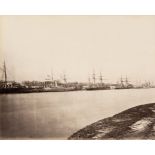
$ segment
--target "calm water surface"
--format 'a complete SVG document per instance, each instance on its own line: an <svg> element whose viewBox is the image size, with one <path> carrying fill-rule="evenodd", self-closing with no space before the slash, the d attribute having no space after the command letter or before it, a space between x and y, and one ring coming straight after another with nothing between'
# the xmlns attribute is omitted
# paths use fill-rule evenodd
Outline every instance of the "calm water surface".
<svg viewBox="0 0 155 155"><path fill-rule="evenodd" d="M91 91L62 92L52 93L54 92L46 93L18 94L0 95L0 137L3 138L33 138L42 139L40 138L49 139L66 139L72 134L76 131L88 125L106 117L111 116L124 110L137 105L155 102L155 89L154 88L150 89L143 89L113 90Z"/></svg>

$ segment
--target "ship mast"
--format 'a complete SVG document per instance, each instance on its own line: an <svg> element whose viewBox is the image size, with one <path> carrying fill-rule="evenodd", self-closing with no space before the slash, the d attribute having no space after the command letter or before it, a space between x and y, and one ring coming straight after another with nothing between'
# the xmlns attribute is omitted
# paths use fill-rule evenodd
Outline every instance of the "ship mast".
<svg viewBox="0 0 155 155"><path fill-rule="evenodd" d="M101 85L103 82L103 80L101 72L100 71L100 76L99 77Z"/></svg>
<svg viewBox="0 0 155 155"><path fill-rule="evenodd" d="M125 81L127 85L128 83L128 79L126 75L126 80Z"/></svg>
<svg viewBox="0 0 155 155"><path fill-rule="evenodd" d="M88 78L89 86L91 82L90 77L89 76Z"/></svg>
<svg viewBox="0 0 155 155"><path fill-rule="evenodd" d="M120 79L122 87L124 85L123 82L124 82L122 77L121 75L121 79Z"/></svg>
<svg viewBox="0 0 155 155"><path fill-rule="evenodd" d="M58 83L57 85L57 80L54 80L53 70L51 68L51 77L52 85L56 87L57 87Z"/></svg>
<svg viewBox="0 0 155 155"><path fill-rule="evenodd" d="M94 85L96 81L95 72L93 72L92 77L94 83Z"/></svg>
<svg viewBox="0 0 155 155"><path fill-rule="evenodd" d="M7 75L5 62L4 60L4 72L5 84L7 84Z"/></svg>

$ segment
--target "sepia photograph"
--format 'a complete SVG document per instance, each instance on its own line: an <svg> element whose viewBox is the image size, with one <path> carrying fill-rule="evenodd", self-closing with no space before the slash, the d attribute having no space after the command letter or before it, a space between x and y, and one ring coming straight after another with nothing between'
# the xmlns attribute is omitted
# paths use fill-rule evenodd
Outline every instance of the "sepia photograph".
<svg viewBox="0 0 155 155"><path fill-rule="evenodd" d="M155 16L133 15L123 16L125 15L27 15L0 15L0 139L3 140L145 140L155 140L155 35Z"/></svg>

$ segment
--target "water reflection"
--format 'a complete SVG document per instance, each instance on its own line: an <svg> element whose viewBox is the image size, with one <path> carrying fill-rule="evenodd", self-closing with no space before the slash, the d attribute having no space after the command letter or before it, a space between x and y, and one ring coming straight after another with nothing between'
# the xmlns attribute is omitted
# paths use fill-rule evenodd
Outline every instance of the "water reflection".
<svg viewBox="0 0 155 155"><path fill-rule="evenodd" d="M0 95L0 126L0 130L1 138L32 138L65 139L71 135L74 132L87 125L96 121L112 115L136 105L150 103L155 101L155 89L133 89L131 90L120 90L86 91L70 92L52 93L20 94Z"/></svg>

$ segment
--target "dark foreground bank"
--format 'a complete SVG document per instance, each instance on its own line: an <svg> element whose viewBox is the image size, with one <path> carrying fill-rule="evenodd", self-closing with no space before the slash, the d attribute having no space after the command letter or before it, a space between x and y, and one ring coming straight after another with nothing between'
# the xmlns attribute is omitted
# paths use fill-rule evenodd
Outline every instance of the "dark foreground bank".
<svg viewBox="0 0 155 155"><path fill-rule="evenodd" d="M94 123L80 130L69 137L68 139L82 140L85 139L96 139L100 140L105 139L103 140L110 139L155 139L155 103L151 103L151 104L140 105L124 111L111 117L107 118L104 119Z"/></svg>

